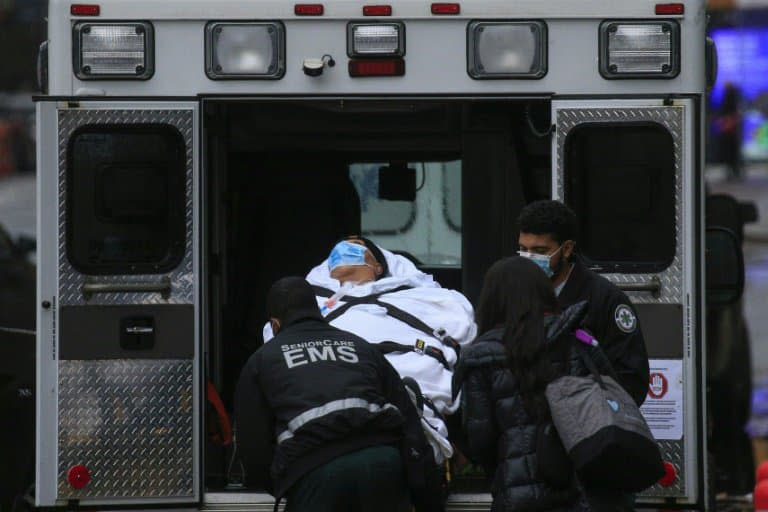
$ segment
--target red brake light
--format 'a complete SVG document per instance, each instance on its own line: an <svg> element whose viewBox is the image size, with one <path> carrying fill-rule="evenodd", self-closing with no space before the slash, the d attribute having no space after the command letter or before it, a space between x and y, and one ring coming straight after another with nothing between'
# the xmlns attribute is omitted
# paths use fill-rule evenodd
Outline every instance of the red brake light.
<svg viewBox="0 0 768 512"><path fill-rule="evenodd" d="M76 16L100 16L100 5L84 4L72 4L70 10L71 15Z"/></svg>
<svg viewBox="0 0 768 512"><path fill-rule="evenodd" d="M295 4L295 15L304 16L320 16L324 14L324 8L323 4Z"/></svg>
<svg viewBox="0 0 768 512"><path fill-rule="evenodd" d="M392 7L389 5L367 5L363 7L363 16L392 16Z"/></svg>
<svg viewBox="0 0 768 512"><path fill-rule="evenodd" d="M456 15L460 14L460 4L456 3L431 3L431 13L439 15Z"/></svg>
<svg viewBox="0 0 768 512"><path fill-rule="evenodd" d="M685 5L681 3L669 3L667 4L656 4L655 9L655 15L684 15Z"/></svg>
<svg viewBox="0 0 768 512"><path fill-rule="evenodd" d="M403 59L354 59L349 61L348 69L351 77L389 76L403 76L405 73L405 64Z"/></svg>

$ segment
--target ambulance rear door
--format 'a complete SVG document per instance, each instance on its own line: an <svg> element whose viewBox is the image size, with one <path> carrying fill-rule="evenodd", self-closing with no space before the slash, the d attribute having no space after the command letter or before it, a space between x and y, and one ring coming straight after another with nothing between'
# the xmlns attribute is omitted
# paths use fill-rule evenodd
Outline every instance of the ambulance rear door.
<svg viewBox="0 0 768 512"><path fill-rule="evenodd" d="M197 190L197 102L99 102L45 100L37 104L38 148L38 332L36 506L123 506L191 504L199 502L199 447L200 417L198 289Z"/></svg>
<svg viewBox="0 0 768 512"><path fill-rule="evenodd" d="M704 352L702 293L702 194L698 121L700 97L675 99L607 100L555 100L551 106L555 131L552 150L553 166L552 195L574 208L579 219L578 250L586 265L612 281L629 295L638 317L628 307L606 312L621 330L629 332L641 325L649 357L651 372L648 395L642 410L662 450L668 473L663 481L642 494L638 501L653 503L663 501L704 507L706 465L703 403L704 383L702 359Z"/></svg>

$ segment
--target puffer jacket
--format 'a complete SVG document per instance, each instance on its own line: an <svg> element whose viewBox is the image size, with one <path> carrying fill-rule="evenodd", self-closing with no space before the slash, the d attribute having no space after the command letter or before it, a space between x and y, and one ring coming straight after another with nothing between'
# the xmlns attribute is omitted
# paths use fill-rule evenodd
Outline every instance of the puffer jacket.
<svg viewBox="0 0 768 512"><path fill-rule="evenodd" d="M568 488L556 488L537 478L537 435L540 426L525 410L517 381L507 367L507 355L502 343L503 327L486 332L463 350L454 375L453 387L455 395L461 390L462 423L468 439L467 454L471 459L481 463L489 475L493 475L492 486L493 503L492 512L508 511L521 512L553 511L586 512L591 510L575 482ZM586 301L572 306L559 315L547 318L547 340L550 356L557 374L584 375L588 372L575 351L576 340L573 334L586 314ZM591 349L596 357L593 358L601 372L607 361L598 349Z"/></svg>

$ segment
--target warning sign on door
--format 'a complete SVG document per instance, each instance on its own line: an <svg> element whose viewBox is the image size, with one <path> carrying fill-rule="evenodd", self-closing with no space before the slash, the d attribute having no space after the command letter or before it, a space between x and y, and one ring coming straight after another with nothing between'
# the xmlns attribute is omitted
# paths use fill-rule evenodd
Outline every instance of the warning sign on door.
<svg viewBox="0 0 768 512"><path fill-rule="evenodd" d="M646 400L641 410L656 440L680 440L683 436L683 373L682 360L650 360L650 373L648 393Z"/></svg>

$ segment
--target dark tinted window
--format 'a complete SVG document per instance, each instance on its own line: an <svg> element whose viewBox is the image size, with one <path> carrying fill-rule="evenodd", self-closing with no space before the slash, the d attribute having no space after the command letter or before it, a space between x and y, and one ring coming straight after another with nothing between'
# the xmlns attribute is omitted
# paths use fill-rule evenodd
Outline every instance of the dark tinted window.
<svg viewBox="0 0 768 512"><path fill-rule="evenodd" d="M175 267L183 257L185 244L186 153L183 138L174 127L163 125L119 125L115 126L87 126L77 131L71 139L68 152L67 185L67 252L70 262L81 271L94 274L140 273L165 272Z"/></svg>
<svg viewBox="0 0 768 512"><path fill-rule="evenodd" d="M580 252L588 264L606 271L631 272L655 272L665 269L674 259L676 247L675 200L675 156L672 136L663 126L651 123L614 125L584 125L573 129L565 142L566 201L575 211L579 219L579 240Z"/></svg>

